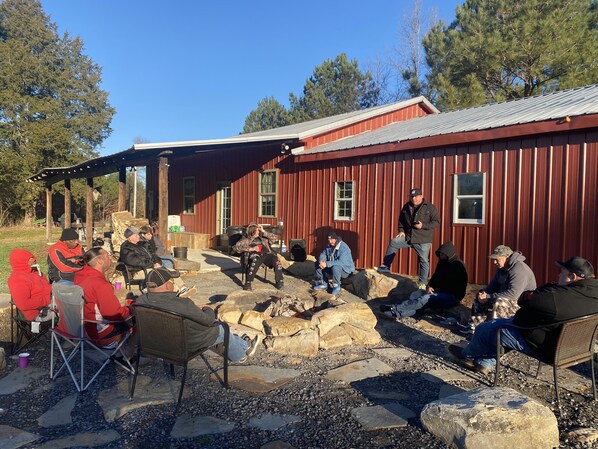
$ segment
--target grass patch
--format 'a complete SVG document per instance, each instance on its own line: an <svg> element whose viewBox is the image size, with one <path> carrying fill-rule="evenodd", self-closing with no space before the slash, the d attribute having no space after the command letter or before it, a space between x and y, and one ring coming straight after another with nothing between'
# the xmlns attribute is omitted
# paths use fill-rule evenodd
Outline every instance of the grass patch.
<svg viewBox="0 0 598 449"><path fill-rule="evenodd" d="M34 227L17 226L13 227L6 227L0 228L0 293L8 293L7 281L12 271L9 261L9 255L12 250L16 248L26 249L33 253L36 257L44 274L47 275L47 258L49 246L46 241L46 229L42 227ZM56 242L60 238L61 232L61 228L52 228L52 242Z"/></svg>

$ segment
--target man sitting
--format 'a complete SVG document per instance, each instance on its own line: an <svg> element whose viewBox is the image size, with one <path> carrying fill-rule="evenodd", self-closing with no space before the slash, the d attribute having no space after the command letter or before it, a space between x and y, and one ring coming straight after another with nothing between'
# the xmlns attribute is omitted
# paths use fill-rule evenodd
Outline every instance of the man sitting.
<svg viewBox="0 0 598 449"><path fill-rule="evenodd" d="M462 260L458 257L452 241L449 241L439 247L435 254L439 260L433 275L429 281L425 294L412 298L397 305L382 305L381 310L388 316L394 318L401 318L411 316L415 314L417 310L424 308L440 309L453 307L459 304L466 294L468 279L466 268ZM420 289L414 293L422 292Z"/></svg>
<svg viewBox="0 0 598 449"><path fill-rule="evenodd" d="M63 282L72 284L74 279L74 273L82 269L82 261L83 251L79 241L79 236L76 229L68 228L63 230L59 241L50 247L47 260L48 264L49 277L52 282Z"/></svg>
<svg viewBox="0 0 598 449"><path fill-rule="evenodd" d="M594 269L590 262L580 257L573 257L565 261L556 263L560 270L557 284L548 284L533 291L524 293L519 300L519 308L513 317L493 320L480 324L468 345L464 348L454 345L449 346L448 350L468 368L479 372L485 375L494 369L496 361L496 332L501 325L510 324L529 327L543 325L547 326L539 329L527 330L506 326L500 330L501 345L529 355L538 354L548 358L553 352L560 333L560 327L549 327L553 323L598 313L598 280L594 279Z"/></svg>
<svg viewBox="0 0 598 449"><path fill-rule="evenodd" d="M537 287L535 276L531 269L525 262L525 258L520 251L513 251L510 247L503 245L498 245L490 256L497 268L496 274L488 286L479 291L472 305L469 327L465 330L470 333L475 331L476 326L485 321L490 311L492 311L493 318L511 318L518 309L517 301L523 292L533 290Z"/></svg>
<svg viewBox="0 0 598 449"><path fill-rule="evenodd" d="M157 235L153 233L152 227L148 225L143 225L140 229L140 242L146 245L152 255L155 254L160 258L162 266L167 267L165 268L175 270L174 257L170 254L166 254L163 244Z"/></svg>
<svg viewBox="0 0 598 449"><path fill-rule="evenodd" d="M82 288L85 300L84 313L85 320L94 320L98 323L86 323L85 327L87 335L104 347L110 347L114 342L119 341L122 335L129 327L127 320L131 315L130 307L121 305L119 299L115 296L112 284L106 280L105 276L111 265L112 259L109 253L101 247L97 247L86 252L83 256L84 267L74 275L74 284ZM116 324L108 323L108 321L119 322Z"/></svg>
<svg viewBox="0 0 598 449"><path fill-rule="evenodd" d="M47 321L52 319L53 315L47 311L51 301L52 286L41 272L36 264L36 258L30 251L23 249L13 249L9 256L9 261L12 268L12 272L7 282L11 296L16 306L21 312L26 320L31 321Z"/></svg>
<svg viewBox="0 0 598 449"><path fill-rule="evenodd" d="M254 224L250 224L247 229L245 237L240 240L235 244L234 249L238 253L242 253L242 258L245 257L247 269L245 285L243 287L244 290L252 290L251 284L262 264L270 268L274 268L275 278L275 285L277 289L283 289L283 278L282 267L277 256L272 250L270 245L277 240L276 235L265 231L261 225Z"/></svg>
<svg viewBox="0 0 598 449"><path fill-rule="evenodd" d="M330 282L331 284L331 294L338 295L341 289L341 279L350 276L355 271L355 267L350 247L334 232L330 232L328 236L328 243L316 262L316 282L314 286L315 290L327 290Z"/></svg>
<svg viewBox="0 0 598 449"><path fill-rule="evenodd" d="M178 274L163 268L157 268L150 272L147 279L148 293L143 294L136 300L136 304L147 305L178 313L186 317L196 320L201 324L191 321L186 321L189 349L190 353L198 349L209 348L219 352L220 347L213 347L224 343L224 329L222 325L214 326L215 318L214 310L206 306L201 308L195 305L190 299L178 296L174 290L173 280ZM234 363L244 363L247 358L255 353L261 341L259 334L252 340L245 334L242 338L231 332L229 343L228 359Z"/></svg>

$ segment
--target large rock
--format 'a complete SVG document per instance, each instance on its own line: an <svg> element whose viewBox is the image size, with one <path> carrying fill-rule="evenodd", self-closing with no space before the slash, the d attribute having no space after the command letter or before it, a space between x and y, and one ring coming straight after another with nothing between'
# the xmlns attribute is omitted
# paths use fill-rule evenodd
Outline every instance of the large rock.
<svg viewBox="0 0 598 449"><path fill-rule="evenodd" d="M374 329L364 330L354 326L347 323L341 323L340 326L351 338L355 342L367 345L375 345L381 342L381 337L379 333Z"/></svg>
<svg viewBox="0 0 598 449"><path fill-rule="evenodd" d="M464 449L495 449L509 448L526 449L547 449L559 446L559 436L556 418L550 409L514 390L506 387L494 388L483 387L433 402L425 406L420 415L423 426L434 435L453 447Z"/></svg>
<svg viewBox="0 0 598 449"><path fill-rule="evenodd" d="M348 289L361 298L367 300L391 296L404 296L406 299L412 291L417 289L416 284L408 278L387 273L383 274L379 273L375 270L362 270L350 277Z"/></svg>
<svg viewBox="0 0 598 449"><path fill-rule="evenodd" d="M266 308L268 304L276 300L278 298L269 291L265 290L247 291L239 289L229 294L223 302L221 307L233 305L239 308L244 312L260 306L263 311Z"/></svg>
<svg viewBox="0 0 598 449"><path fill-rule="evenodd" d="M229 324L237 324L241 318L243 312L238 306L231 304L222 304L217 310L217 316L218 320L223 321Z"/></svg>
<svg viewBox="0 0 598 449"><path fill-rule="evenodd" d="M279 316L266 320L264 323L264 328L267 335L276 336L291 336L302 330L309 329L311 322L310 320L294 317L289 317Z"/></svg>
<svg viewBox="0 0 598 449"><path fill-rule="evenodd" d="M348 346L352 344L352 340L345 330L340 326L336 326L328 332L320 337L320 348L325 349L330 349L339 347Z"/></svg>
<svg viewBox="0 0 598 449"><path fill-rule="evenodd" d="M113 212L111 217L113 233L111 237L111 241L114 251L120 251L120 245L125 241L124 232L127 227L132 226L139 228L144 225L148 225L149 223L147 219L143 218L134 218L132 214L128 211Z"/></svg>
<svg viewBox="0 0 598 449"><path fill-rule="evenodd" d="M239 323L264 333L264 327L263 325L264 321L270 318L270 316L260 312L253 310L249 310L243 314Z"/></svg>
<svg viewBox="0 0 598 449"><path fill-rule="evenodd" d="M291 354L305 356L312 356L316 355L319 347L319 339L317 331L309 329L307 330L301 331L292 336L284 336L272 338L267 338L264 342L268 351L271 351L287 355Z"/></svg>
<svg viewBox="0 0 598 449"><path fill-rule="evenodd" d="M303 262L291 261L288 260L281 255L277 255L284 269L293 275L299 277L315 277L315 262L316 260L314 256L308 254L306 261Z"/></svg>
<svg viewBox="0 0 598 449"><path fill-rule="evenodd" d="M337 307L325 309L316 313L312 318L312 327L318 327L320 335L325 335L333 328L343 323L347 323L360 329L365 330L373 329L377 323L377 318L367 304L363 303L349 303Z"/></svg>

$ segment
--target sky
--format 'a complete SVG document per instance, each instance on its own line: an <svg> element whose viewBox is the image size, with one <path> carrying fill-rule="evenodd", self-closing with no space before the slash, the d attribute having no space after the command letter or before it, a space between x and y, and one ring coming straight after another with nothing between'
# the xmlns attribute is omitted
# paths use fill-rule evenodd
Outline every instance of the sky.
<svg viewBox="0 0 598 449"><path fill-rule="evenodd" d="M102 156L129 149L135 141L163 142L226 138L236 135L242 130L245 118L264 97L273 97L287 107L289 92L300 96L306 80L317 66L343 52L351 59L357 59L362 70L378 59L387 59L397 46L404 17L413 9L412 0L329 1L325 0L282 1L278 0L216 2L202 0L41 0L44 10L58 27L59 32L81 37L85 45L84 53L102 68L102 88L109 93L109 102L117 111L111 123L112 133L99 150ZM423 13L450 22L455 18L455 9L464 0L423 0Z"/></svg>

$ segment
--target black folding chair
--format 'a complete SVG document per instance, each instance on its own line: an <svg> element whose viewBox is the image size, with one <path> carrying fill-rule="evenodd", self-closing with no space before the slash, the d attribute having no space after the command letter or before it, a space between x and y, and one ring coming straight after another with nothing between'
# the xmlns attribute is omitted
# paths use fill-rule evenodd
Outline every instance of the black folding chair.
<svg viewBox="0 0 598 449"><path fill-rule="evenodd" d="M10 302L11 310L11 354L22 352L26 348L35 343L43 337L47 335L51 327L51 320L39 322L27 320L11 298Z"/></svg>
<svg viewBox="0 0 598 449"><path fill-rule="evenodd" d="M129 266L120 261L119 261L115 267L115 271L119 271L122 275L124 280L126 289L130 290L133 285L137 285L141 293L146 287L146 281L148 272L146 268L140 267ZM142 279L135 279L134 277L135 273L139 272L143 270L144 276Z"/></svg>

